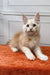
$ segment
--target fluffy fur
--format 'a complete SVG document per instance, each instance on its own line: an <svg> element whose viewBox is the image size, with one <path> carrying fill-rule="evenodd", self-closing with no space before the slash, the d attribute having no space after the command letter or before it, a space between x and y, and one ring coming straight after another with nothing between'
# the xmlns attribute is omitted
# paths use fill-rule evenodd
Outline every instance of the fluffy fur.
<svg viewBox="0 0 50 75"><path fill-rule="evenodd" d="M23 31L22 32L20 32L13 37L11 41L9 41L8 45L10 46L13 52L17 52L20 49L25 54L27 58L31 60L35 60L35 57L34 54L32 52L33 51L37 57L37 58L39 58L40 60L44 60L44 61L48 60L48 57L46 55L43 54L39 46L39 43L40 43L40 16L38 12L33 19L27 19L27 17L23 15ZM31 51L31 50L33 50Z"/></svg>

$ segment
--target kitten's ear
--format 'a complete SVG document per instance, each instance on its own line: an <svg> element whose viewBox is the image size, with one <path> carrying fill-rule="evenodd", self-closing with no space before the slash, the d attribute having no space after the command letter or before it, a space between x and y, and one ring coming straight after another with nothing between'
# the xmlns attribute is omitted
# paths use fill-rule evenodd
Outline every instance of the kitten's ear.
<svg viewBox="0 0 50 75"><path fill-rule="evenodd" d="M36 23L40 23L40 16L38 12L35 16L35 19Z"/></svg>
<svg viewBox="0 0 50 75"><path fill-rule="evenodd" d="M23 15L22 17L23 19L23 23L26 24L28 20L26 16Z"/></svg>

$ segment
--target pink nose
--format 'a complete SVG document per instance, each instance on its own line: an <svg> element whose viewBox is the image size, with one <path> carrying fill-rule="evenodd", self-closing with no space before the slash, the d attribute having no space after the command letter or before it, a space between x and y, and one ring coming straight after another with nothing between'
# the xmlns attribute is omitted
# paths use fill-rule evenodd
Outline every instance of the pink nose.
<svg viewBox="0 0 50 75"><path fill-rule="evenodd" d="M29 30L32 31L32 28Z"/></svg>

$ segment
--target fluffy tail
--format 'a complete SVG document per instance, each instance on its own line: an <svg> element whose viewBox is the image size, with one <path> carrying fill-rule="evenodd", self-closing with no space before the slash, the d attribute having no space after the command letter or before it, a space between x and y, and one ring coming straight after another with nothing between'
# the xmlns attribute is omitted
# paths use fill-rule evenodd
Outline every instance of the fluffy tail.
<svg viewBox="0 0 50 75"><path fill-rule="evenodd" d="M9 44L11 40L10 40L5 44L8 45L9 45Z"/></svg>

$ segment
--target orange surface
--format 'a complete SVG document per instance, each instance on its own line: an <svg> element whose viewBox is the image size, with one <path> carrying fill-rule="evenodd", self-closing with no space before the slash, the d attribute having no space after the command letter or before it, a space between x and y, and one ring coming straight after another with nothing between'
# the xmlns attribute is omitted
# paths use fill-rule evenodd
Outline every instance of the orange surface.
<svg viewBox="0 0 50 75"><path fill-rule="evenodd" d="M9 47L5 45L0 45L0 75L50 75L50 47L43 47L45 46L41 47L41 48L44 54L46 54L49 58L49 60L47 61L42 61L36 58L36 60L32 61L28 60L25 55L21 52L13 53Z"/></svg>

